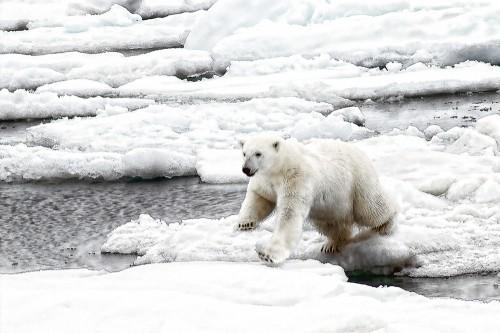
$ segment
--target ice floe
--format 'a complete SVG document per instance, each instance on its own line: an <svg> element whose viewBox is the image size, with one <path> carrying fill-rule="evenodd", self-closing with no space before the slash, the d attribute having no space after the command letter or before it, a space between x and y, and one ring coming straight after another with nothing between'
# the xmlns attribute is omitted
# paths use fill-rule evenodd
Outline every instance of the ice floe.
<svg viewBox="0 0 500 333"><path fill-rule="evenodd" d="M357 332L378 331L447 332L468 333L472 331L493 332L498 326L499 302L469 302L451 299L431 299L393 287L377 288L346 282L346 277L340 267L310 260L289 262L279 269L254 264L213 262L199 263L177 263L136 267L118 273L106 274L84 270L49 271L0 276L0 283L3 287L2 298L6 310L2 326L4 333L44 332L67 332L69 321L76 332L95 331L148 332L168 331L175 332L219 332L223 331L244 332L292 332Z"/></svg>
<svg viewBox="0 0 500 333"><path fill-rule="evenodd" d="M48 27L42 27L30 30L9 32L0 31L0 53L43 54L74 51L94 53L117 50L144 49L179 47L183 45L188 32L198 15L193 12L193 20L177 20L174 16L143 21L134 21L130 19L130 13L125 10L113 13L114 19L110 22L117 22L116 16L122 15L121 21L131 23L129 24L109 26L106 19L87 18L79 20L66 18L60 23L64 26Z"/></svg>
<svg viewBox="0 0 500 333"><path fill-rule="evenodd" d="M220 0L214 4L192 30L186 42L187 48L210 50L232 60L251 60L298 54L309 54L327 53L339 59L365 66L382 66L395 61L408 65L418 62L450 65L467 60L476 60L494 63L499 63L498 41L500 37L500 25L493 21L500 13L500 6L494 1L444 1L437 4L427 1L382 1L367 5L365 1L337 1L333 2L320 0L286 1L274 1L272 5L263 0L250 3L244 1ZM233 13L229 18L227 12Z"/></svg>
<svg viewBox="0 0 500 333"><path fill-rule="evenodd" d="M381 99L395 97L407 97L449 93L488 91L500 89L500 67L474 61L443 68L432 66L424 66L418 69L393 72L385 70L364 68L341 62L330 68L313 70L281 71L277 70L271 74L240 76L231 74L231 67L227 76L211 80L206 80L195 82L187 82L160 77L146 77L124 85L117 89L121 96L155 95L162 96L176 96L180 98L235 99L261 97L272 97L293 96L315 101L327 102L337 106L349 106L349 100ZM281 64L270 62L270 66L281 66Z"/></svg>

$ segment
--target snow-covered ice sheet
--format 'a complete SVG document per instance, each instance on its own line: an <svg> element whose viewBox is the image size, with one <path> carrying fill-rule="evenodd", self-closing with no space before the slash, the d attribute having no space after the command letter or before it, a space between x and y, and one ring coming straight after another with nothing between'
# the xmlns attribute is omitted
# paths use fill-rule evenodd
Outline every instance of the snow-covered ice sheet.
<svg viewBox="0 0 500 333"><path fill-rule="evenodd" d="M187 48L210 50L232 60L259 59L298 54L309 54L328 53L336 58L366 66L379 66L394 61L410 64L418 62L429 62L442 65L449 65L468 60L477 60L496 63L500 62L498 43L500 39L500 24L494 19L500 15L500 5L494 1L440 1L436 2L424 0L413 1L390 0L373 3L360 0L350 1L305 0L297 1L282 0L270 2L263 0L249 2L244 0L220 0L213 5L193 29L186 42Z"/></svg>
<svg viewBox="0 0 500 333"><path fill-rule="evenodd" d="M0 120L34 119L45 118L55 118L71 116L94 116L100 113L103 114L107 111L109 112L113 107L119 107L128 110L134 110L155 104L155 100L132 98L106 98L98 97L85 99L74 96L62 96L58 97L55 93L46 92L37 94L22 90L17 90L12 93L3 88L0 92Z"/></svg>
<svg viewBox="0 0 500 333"><path fill-rule="evenodd" d="M222 332L367 332L376 331L399 332L495 332L498 327L499 302L480 303L449 299L431 299L393 287L377 288L346 282L346 278L340 267L311 261L291 261L278 269L255 264L210 262L204 263L177 263L136 267L117 273L105 274L83 270L49 271L0 276L0 285L2 289L3 319L0 327L4 333L45 332L67 332L71 322L71 332L160 332Z"/></svg>
<svg viewBox="0 0 500 333"><path fill-rule="evenodd" d="M89 54L74 52L35 56L16 54L8 54L0 55L0 88L6 88L10 90L21 89L35 89L43 85L66 80L87 79L103 83L116 87L146 76L156 75L186 77L208 73L224 73L227 63L215 61L209 53L204 51L195 51L178 48L174 49L159 50L140 55L127 57L119 53L113 52L98 54ZM78 92L77 86L71 88Z"/></svg>
<svg viewBox="0 0 500 333"><path fill-rule="evenodd" d="M43 27L30 30L10 32L0 31L0 53L43 54L74 51L94 53L117 50L144 49L181 47L184 43L186 37L191 26L199 15L192 13L194 20L176 20L175 15L170 17L153 19L145 21L135 21L130 18L130 12L124 10L113 14L114 19L110 21L114 24L118 20L116 16L122 15L120 21L124 24L116 26L111 25L104 19L90 19L84 20L64 19L65 25L58 27Z"/></svg>
<svg viewBox="0 0 500 333"><path fill-rule="evenodd" d="M463 92L490 91L500 89L500 67L478 62L465 62L452 67L440 68L419 63L400 71L381 69L369 69L342 62L330 61L327 68L307 70L305 65L299 65L299 70L289 70L289 65L285 65L285 70L279 70L284 64L280 61L261 61L258 68L265 70L266 64L273 69L268 70L269 74L243 75L233 74L230 66L227 76L195 82L187 82L167 77L146 77L124 85L117 89L121 96L157 95L162 96L176 96L180 98L235 99L262 97L274 97L293 96L315 101L327 102L335 106L348 106L350 100L375 99L406 96L406 97ZM241 72L246 73L247 69L240 67Z"/></svg>
<svg viewBox="0 0 500 333"><path fill-rule="evenodd" d="M437 134L428 142L417 129L369 138L354 143L369 155L382 177L383 184L397 199L401 207L397 231L389 237L377 237L356 242L346 247L344 251L331 257L323 256L319 250L325 239L309 226L305 229L300 245L292 257L301 259L314 258L338 264L347 270L362 270L380 273L399 273L412 276L444 276L500 270L500 205L500 116L496 115L480 119L475 129L454 128ZM192 220L168 225L143 214L139 219L124 225L111 233L102 248L103 252L136 253L140 255L136 263L203 260L256 261L255 244L270 236L273 222L272 218L255 232L234 232L232 217L220 220ZM242 180L237 150L207 151L200 156L197 165L197 172L203 180L218 183Z"/></svg>

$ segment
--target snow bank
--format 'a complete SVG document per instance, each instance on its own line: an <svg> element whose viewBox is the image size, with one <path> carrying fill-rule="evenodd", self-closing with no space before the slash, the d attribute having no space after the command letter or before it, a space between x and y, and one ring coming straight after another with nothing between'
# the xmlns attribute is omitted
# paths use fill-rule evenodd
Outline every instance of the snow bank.
<svg viewBox="0 0 500 333"><path fill-rule="evenodd" d="M182 78L207 73L221 73L225 71L226 63L214 61L210 54L204 51L195 51L183 49L166 49L135 56L126 57L119 53L110 52L101 54L87 54L75 52L36 56L13 54L0 55L0 88L6 88L10 90L21 89L35 89L40 86L64 80L85 79L97 81L116 87L143 77L153 75L174 75Z"/></svg>
<svg viewBox="0 0 500 333"><path fill-rule="evenodd" d="M233 60L260 59L297 54L310 54L327 53L336 58L360 65L372 67L379 66L395 61L408 65L419 62L449 65L468 60L477 60L486 62L499 63L498 41L500 37L500 25L493 20L500 14L500 6L492 1L442 1L437 4L427 1L379 1L375 4L368 4L364 1L331 1L317 0L289 1L274 1L272 5L262 0L249 2L243 1L222 0L214 4L207 13L194 27L186 42L186 48L209 50ZM227 12L233 13L228 17Z"/></svg>
<svg viewBox="0 0 500 333"><path fill-rule="evenodd" d="M0 92L0 120L28 119L47 118L55 118L69 116L93 116L97 114L99 110L103 110L110 106L121 107L125 107L125 111L130 110L134 110L155 104L155 100L143 99L128 99L114 98L116 99L98 97L85 99L74 96L64 96L58 97L55 93L46 92L37 94L28 92L24 90L17 90L12 93L3 88Z"/></svg>
<svg viewBox="0 0 500 333"><path fill-rule="evenodd" d="M394 287L376 288L346 282L346 277L337 266L311 261L291 261L279 269L252 264L230 263L180 263L135 267L118 273L106 274L84 270L49 271L0 276L5 314L1 330L6 333L41 332L65 332L70 321L74 332L100 331L143 332L167 331L172 332L264 332L272 328L272 332L347 332L387 331L462 332L480 331L492 332L497 329L497 316L500 309L500 302L481 303L447 299L429 299Z"/></svg>
<svg viewBox="0 0 500 333"><path fill-rule="evenodd" d="M118 90L121 96L154 95L165 95L189 98L222 99L235 99L261 97L274 97L293 96L315 101L327 102L337 107L349 106L349 100L356 100L375 99L406 96L406 97L463 92L472 92L496 90L500 88L500 67L478 62L467 62L451 67L442 68L427 66L394 72L384 70L363 68L344 63L327 69L287 71L275 74L243 76L230 75L215 79L196 82L186 82L167 79L159 77L146 77L122 86ZM271 62L270 66L280 66Z"/></svg>
<svg viewBox="0 0 500 333"><path fill-rule="evenodd" d="M74 51L94 53L117 50L142 49L165 48L178 47L182 46L190 28L190 23L186 26L180 25L178 20L174 20L170 25L171 17L136 22L130 25L114 26L98 25L104 21L97 19L79 21L73 26L69 22L67 27L46 27L23 31L8 32L0 31L0 53L43 54ZM130 16L125 16L122 20L127 21Z"/></svg>

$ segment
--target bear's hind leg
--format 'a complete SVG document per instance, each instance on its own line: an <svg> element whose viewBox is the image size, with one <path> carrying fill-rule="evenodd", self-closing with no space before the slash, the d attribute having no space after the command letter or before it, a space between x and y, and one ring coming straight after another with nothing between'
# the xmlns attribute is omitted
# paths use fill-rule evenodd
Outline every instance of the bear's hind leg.
<svg viewBox="0 0 500 333"><path fill-rule="evenodd" d="M395 225L394 221L394 217L391 217L391 218L382 224L371 228L371 229L381 235L387 235L391 234L393 230Z"/></svg>
<svg viewBox="0 0 500 333"><path fill-rule="evenodd" d="M321 228L319 228L321 233L327 236L327 240L321 249L321 252L328 253L337 253L341 251L351 240L352 230L352 225L349 223L344 223L334 222L327 224L323 224Z"/></svg>

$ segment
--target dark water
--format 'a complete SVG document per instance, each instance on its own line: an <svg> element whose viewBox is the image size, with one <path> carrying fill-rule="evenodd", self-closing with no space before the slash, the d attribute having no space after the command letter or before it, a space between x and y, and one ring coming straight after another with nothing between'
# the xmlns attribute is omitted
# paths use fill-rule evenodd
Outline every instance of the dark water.
<svg viewBox="0 0 500 333"><path fill-rule="evenodd" d="M141 181L102 183L68 182L53 184L42 183L28 184L0 184L0 273L8 273L41 269L52 269L85 267L95 269L118 270L128 267L136 256L110 255L100 255L100 248L107 234L117 227L137 218L141 214L149 214L154 217L170 222L176 222L184 219L206 217L215 218L237 213L245 193L246 185L208 185L200 183L199 178L180 178L171 180Z"/></svg>

